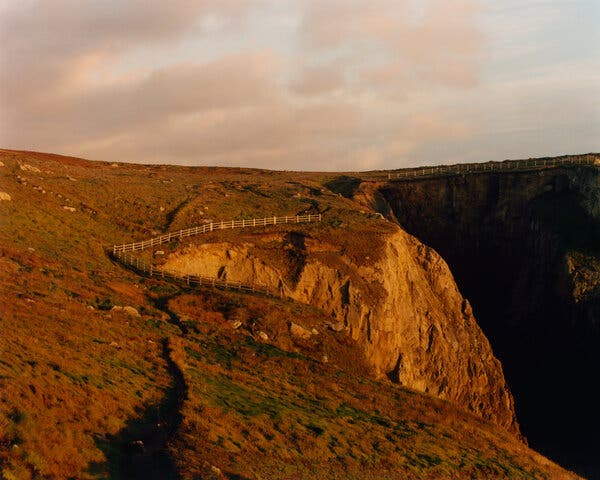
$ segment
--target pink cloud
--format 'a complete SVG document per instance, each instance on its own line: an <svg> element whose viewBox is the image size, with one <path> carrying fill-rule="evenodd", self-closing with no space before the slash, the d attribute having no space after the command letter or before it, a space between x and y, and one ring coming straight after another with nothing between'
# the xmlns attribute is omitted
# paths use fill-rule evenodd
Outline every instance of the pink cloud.
<svg viewBox="0 0 600 480"><path fill-rule="evenodd" d="M3 146L51 151L110 160L239 165L305 169L376 167L387 161L398 161L428 138L445 136L455 128L441 116L427 120L411 120L414 112L403 103L405 96L425 88L469 86L477 82L480 36L473 24L473 3L465 0L449 10L443 2L433 2L416 18L406 2L343 0L310 1L303 4L305 17L293 51L279 48L277 44L259 48L248 41L244 17L269 6L269 1L189 1L79 2L60 0L52 2L15 3L0 14L0 102L3 106L0 121L0 142ZM214 17L224 19L224 24L236 23L240 32L229 28L230 47L210 61L197 59L191 50L186 61L171 62L163 53L185 41L200 41L207 35L226 35L218 30L205 31L203 25ZM139 49L150 59L155 47L162 52L157 65L149 64L120 73L116 65L135 63ZM450 25L443 20L456 18Z"/></svg>

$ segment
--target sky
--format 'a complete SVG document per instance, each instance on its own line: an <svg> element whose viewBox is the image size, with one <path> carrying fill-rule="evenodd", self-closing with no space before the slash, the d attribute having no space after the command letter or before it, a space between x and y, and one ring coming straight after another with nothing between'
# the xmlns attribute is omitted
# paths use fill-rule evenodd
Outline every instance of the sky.
<svg viewBox="0 0 600 480"><path fill-rule="evenodd" d="M600 152L600 1L594 0L162 0L3 0L0 4L0 147L58 153L108 161L197 165L245 166L283 170L366 170Z"/></svg>

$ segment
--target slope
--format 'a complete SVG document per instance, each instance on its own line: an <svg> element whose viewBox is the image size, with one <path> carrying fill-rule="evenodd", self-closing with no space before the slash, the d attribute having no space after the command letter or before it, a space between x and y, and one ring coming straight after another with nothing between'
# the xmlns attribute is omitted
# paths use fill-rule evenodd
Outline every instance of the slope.
<svg viewBox="0 0 600 480"><path fill-rule="evenodd" d="M0 202L2 265L0 371L0 464L5 478L132 478L151 471L163 478L199 475L261 476L286 475L285 466L293 462L306 475L299 452L324 461L322 475L448 476L449 471L458 478L476 476L569 478L567 473L528 449L510 434L447 403L372 377L360 344L325 327L330 317L309 306L219 292L186 292L164 281L143 279L109 260L105 247L212 219L249 218L259 211L265 215L314 211L331 215L331 221L318 233L322 243L343 245L348 258L361 258L378 253L378 239L397 228L369 214L357 212L354 204L325 190L326 176L230 169L110 164L29 152L1 151L0 189L11 198ZM290 338L290 320L312 331L307 344ZM265 344L257 340L260 330L269 337Z"/></svg>

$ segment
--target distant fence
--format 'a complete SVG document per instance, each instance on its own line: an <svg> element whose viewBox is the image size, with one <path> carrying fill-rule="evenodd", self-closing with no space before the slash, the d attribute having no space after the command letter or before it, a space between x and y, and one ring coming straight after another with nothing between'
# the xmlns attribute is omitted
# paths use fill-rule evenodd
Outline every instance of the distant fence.
<svg viewBox="0 0 600 480"><path fill-rule="evenodd" d="M600 157L593 155L575 157L559 157L543 159L510 160L499 162L447 165L407 169L387 173L387 178L391 180L412 179L430 176L488 172L499 171L505 172L510 171L531 170L564 166L593 166L600 167Z"/></svg>
<svg viewBox="0 0 600 480"><path fill-rule="evenodd" d="M191 236L207 233L219 230L250 227L284 224L305 223L320 222L322 218L321 214L309 214L307 215L286 216L278 217L267 217L255 219L243 220L235 220L216 222L212 222L199 226L180 230L149 239L144 241L117 245L113 245L113 253L138 251L161 244Z"/></svg>
<svg viewBox="0 0 600 480"><path fill-rule="evenodd" d="M198 275L184 274L173 270L165 269L144 261L128 252L140 251L155 246L188 237L220 230L239 228L319 222L323 219L321 214L302 215L275 217L267 217L256 219L212 222L199 226L168 233L145 241L117 245L113 245L112 252L113 257L124 265L140 273L154 277L173 280L192 286L206 286L250 292L254 292L283 297L288 290L282 279L278 287L252 283L250 284L218 278Z"/></svg>

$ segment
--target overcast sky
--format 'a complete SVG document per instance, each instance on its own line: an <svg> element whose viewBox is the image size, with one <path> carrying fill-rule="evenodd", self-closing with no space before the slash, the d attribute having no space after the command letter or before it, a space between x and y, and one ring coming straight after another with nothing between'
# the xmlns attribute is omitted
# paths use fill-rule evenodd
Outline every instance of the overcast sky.
<svg viewBox="0 0 600 480"><path fill-rule="evenodd" d="M44 151L112 161L236 166L304 170L356 170L394 168L417 165L496 160L600 151L600 1L594 0L105 0L5 0L0 3L0 147Z"/></svg>

